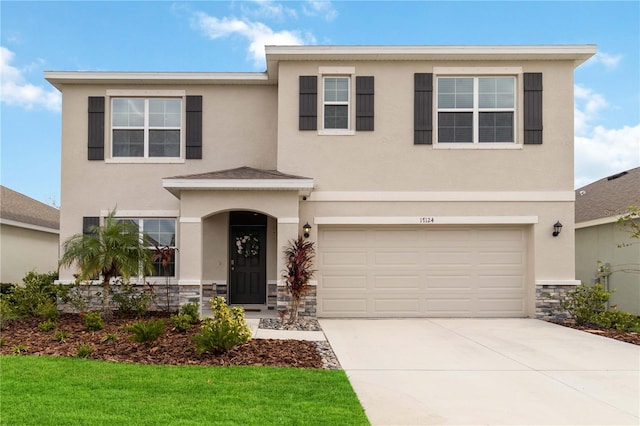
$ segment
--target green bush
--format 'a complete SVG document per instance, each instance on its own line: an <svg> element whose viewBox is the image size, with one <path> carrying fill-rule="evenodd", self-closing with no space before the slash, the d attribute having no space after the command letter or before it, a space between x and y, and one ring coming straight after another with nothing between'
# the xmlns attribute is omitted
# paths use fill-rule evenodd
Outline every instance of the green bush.
<svg viewBox="0 0 640 426"><path fill-rule="evenodd" d="M58 277L57 273L53 272L42 274L38 274L32 271L23 278L23 285L15 287L7 297L12 310L19 316L38 316L40 307L48 303L56 303L57 291L57 286L53 283Z"/></svg>
<svg viewBox="0 0 640 426"><path fill-rule="evenodd" d="M191 319L191 324L196 324L199 319L199 305L196 301L195 303L188 303L181 306L179 310L179 314L189 316Z"/></svg>
<svg viewBox="0 0 640 426"><path fill-rule="evenodd" d="M134 315L137 317L141 317L148 309L149 304L155 299L155 295L150 292L142 290L143 291L136 290L136 285L118 279L113 287L112 299L116 304L119 311L126 315Z"/></svg>
<svg viewBox="0 0 640 426"><path fill-rule="evenodd" d="M171 315L171 323L174 329L178 331L183 332L191 329L192 325L192 317L188 315L184 314L177 315Z"/></svg>
<svg viewBox="0 0 640 426"><path fill-rule="evenodd" d="M0 330L3 330L4 322L8 320L17 318L18 316L11 307L9 302L6 296L2 296L0 299Z"/></svg>
<svg viewBox="0 0 640 426"><path fill-rule="evenodd" d="M41 317L44 321L54 321L54 322L58 319L60 315L60 311L59 311L56 303L51 301L47 301L39 305L36 309L37 315Z"/></svg>
<svg viewBox="0 0 640 426"><path fill-rule="evenodd" d="M92 353L94 349L92 346L85 344L80 344L77 346L76 353L76 357L79 358L88 358Z"/></svg>
<svg viewBox="0 0 640 426"><path fill-rule="evenodd" d="M609 310L601 313L595 317L593 322L602 327L607 328L614 328L618 330L640 332L640 318L628 312L620 311L616 308Z"/></svg>
<svg viewBox="0 0 640 426"><path fill-rule="evenodd" d="M601 284L596 284L592 286L581 284L572 291L568 293L566 299L559 304L561 309L568 312L571 317L575 319L578 324L596 323L598 318L606 309L605 304L609 299L610 293L605 291Z"/></svg>
<svg viewBox="0 0 640 426"><path fill-rule="evenodd" d="M193 337L198 353L208 352L213 353L218 353L226 351L236 345L248 342L251 338L251 331L244 318L244 310L239 307L229 308L223 297L218 297L210 300L213 314L213 318L207 318L202 321L201 331Z"/></svg>
<svg viewBox="0 0 640 426"><path fill-rule="evenodd" d="M52 320L46 320L38 324L38 327L40 331L44 332L48 332L54 330L56 327L56 322Z"/></svg>
<svg viewBox="0 0 640 426"><path fill-rule="evenodd" d="M116 333L107 333L101 340L101 342L105 343L109 342L113 342L117 341L118 337L118 334Z"/></svg>
<svg viewBox="0 0 640 426"><path fill-rule="evenodd" d="M58 342L62 342L68 337L69 333L63 330L58 330L54 335L53 340L57 341Z"/></svg>
<svg viewBox="0 0 640 426"><path fill-rule="evenodd" d="M83 319L85 327L90 331L96 331L100 330L104 328L104 323L100 312L88 312L83 315Z"/></svg>
<svg viewBox="0 0 640 426"><path fill-rule="evenodd" d="M138 321L124 329L131 333L130 340L139 343L145 343L157 340L165 331L165 321L161 319L156 320Z"/></svg>

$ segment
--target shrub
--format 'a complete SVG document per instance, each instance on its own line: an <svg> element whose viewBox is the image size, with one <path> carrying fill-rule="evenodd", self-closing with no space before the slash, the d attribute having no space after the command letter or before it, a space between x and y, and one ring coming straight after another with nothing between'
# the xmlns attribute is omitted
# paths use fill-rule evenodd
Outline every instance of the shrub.
<svg viewBox="0 0 640 426"><path fill-rule="evenodd" d="M196 324L199 319L199 305L196 301L195 303L189 303L185 304L180 307L179 314L189 316L191 319L191 324Z"/></svg>
<svg viewBox="0 0 640 426"><path fill-rule="evenodd" d="M44 332L48 332L54 330L56 327L56 322L52 320L47 320L38 324L38 327L40 331Z"/></svg>
<svg viewBox="0 0 640 426"><path fill-rule="evenodd" d="M85 327L90 331L96 331L100 330L104 328L104 323L100 312L88 312L83 315L83 319Z"/></svg>
<svg viewBox="0 0 640 426"><path fill-rule="evenodd" d="M614 328L618 330L640 332L640 318L628 312L618 310L615 307L614 309L603 312L594 318L594 322L598 325L605 328Z"/></svg>
<svg viewBox="0 0 640 426"><path fill-rule="evenodd" d="M192 317L188 315L184 314L177 315L171 315L171 323L174 328L179 331L183 332L189 330L192 326Z"/></svg>
<svg viewBox="0 0 640 426"><path fill-rule="evenodd" d="M149 304L154 300L155 295L150 292L142 290L141 291L137 290L135 285L121 280L116 280L117 285L113 286L113 294L112 298L120 312L126 315L134 315L137 317L141 317L148 309Z"/></svg>
<svg viewBox="0 0 640 426"><path fill-rule="evenodd" d="M59 318L60 314L56 303L52 301L46 301L38 306L36 309L36 314L46 321L55 321Z"/></svg>
<svg viewBox="0 0 640 426"><path fill-rule="evenodd" d="M107 333L101 340L101 342L105 343L108 342L115 342L118 338L118 334L116 333Z"/></svg>
<svg viewBox="0 0 640 426"><path fill-rule="evenodd" d="M93 350L94 350L92 346L85 344L80 344L77 346L76 353L76 357L79 358L87 358L92 354Z"/></svg>
<svg viewBox="0 0 640 426"><path fill-rule="evenodd" d="M138 321L124 329L132 334L131 340L138 343L145 343L157 340L165 331L165 321L161 319L156 320Z"/></svg>
<svg viewBox="0 0 640 426"><path fill-rule="evenodd" d="M251 331L244 319L244 310L239 307L229 308L223 297L217 297L210 300L213 314L213 318L207 318L202 321L201 331L193 337L198 353L210 352L213 353L226 351L232 347L239 344L248 342L251 338Z"/></svg>
<svg viewBox="0 0 640 426"><path fill-rule="evenodd" d="M62 303L68 304L77 311L81 312L89 309L94 303L94 298L99 298L101 294L100 292L93 293L91 290L91 283L83 283L77 280L74 284L60 285L58 290L58 294Z"/></svg>
<svg viewBox="0 0 640 426"><path fill-rule="evenodd" d="M53 340L57 341L58 342L63 342L68 336L68 332L67 332L63 330L58 330L54 335Z"/></svg>
<svg viewBox="0 0 640 426"><path fill-rule="evenodd" d="M575 319L578 324L595 323L599 315L606 311L605 304L609 299L610 293L605 291L601 284L596 284L592 286L581 284L572 291L568 293L566 299L560 303L560 308L568 312L571 317Z"/></svg>
<svg viewBox="0 0 640 426"><path fill-rule="evenodd" d="M8 299L13 311L19 316L39 316L38 310L41 306L48 303L56 303L57 288L54 283L58 276L55 272L40 274L30 271L23 279L24 286L16 286L8 297Z"/></svg>
<svg viewBox="0 0 640 426"><path fill-rule="evenodd" d="M12 319L19 317L18 316L11 307L5 295L0 298L0 330L2 330L5 321Z"/></svg>

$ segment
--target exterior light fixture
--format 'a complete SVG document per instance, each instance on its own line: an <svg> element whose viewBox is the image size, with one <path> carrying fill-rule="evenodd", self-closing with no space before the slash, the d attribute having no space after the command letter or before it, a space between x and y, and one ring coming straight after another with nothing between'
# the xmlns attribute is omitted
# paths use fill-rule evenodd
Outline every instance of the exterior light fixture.
<svg viewBox="0 0 640 426"><path fill-rule="evenodd" d="M553 237L557 237L560 233L563 226L558 220L554 225L553 228L554 229L553 234L552 232Z"/></svg>
<svg viewBox="0 0 640 426"><path fill-rule="evenodd" d="M304 232L304 236L305 238L309 238L309 233L311 229L311 224L310 226L308 222L307 221L303 227Z"/></svg>

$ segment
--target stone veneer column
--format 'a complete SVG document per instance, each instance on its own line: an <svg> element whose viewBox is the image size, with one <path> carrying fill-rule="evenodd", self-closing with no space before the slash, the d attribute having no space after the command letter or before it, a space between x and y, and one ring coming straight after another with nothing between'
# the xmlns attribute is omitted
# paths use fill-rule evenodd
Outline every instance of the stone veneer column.
<svg viewBox="0 0 640 426"><path fill-rule="evenodd" d="M560 303L566 299L568 293L574 290L576 286L580 284L580 281L574 280L538 280L536 283L536 318L544 320L560 320L567 317L567 313L560 310Z"/></svg>

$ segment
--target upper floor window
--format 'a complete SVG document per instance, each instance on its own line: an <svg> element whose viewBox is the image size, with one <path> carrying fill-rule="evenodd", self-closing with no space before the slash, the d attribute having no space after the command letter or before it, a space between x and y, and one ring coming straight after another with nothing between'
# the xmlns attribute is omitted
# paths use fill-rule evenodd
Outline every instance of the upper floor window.
<svg viewBox="0 0 640 426"><path fill-rule="evenodd" d="M113 98L111 114L112 122L112 157L140 157L144 158L157 157L180 157L182 118L182 100L173 98L168 99L152 98Z"/></svg>
<svg viewBox="0 0 640 426"><path fill-rule="evenodd" d="M329 129L348 130L350 127L349 119L350 115L350 77L340 77L332 76L330 77L323 77L323 85L324 129Z"/></svg>
<svg viewBox="0 0 640 426"><path fill-rule="evenodd" d="M506 143L515 141L515 77L438 77L437 82L437 125L438 143Z"/></svg>

